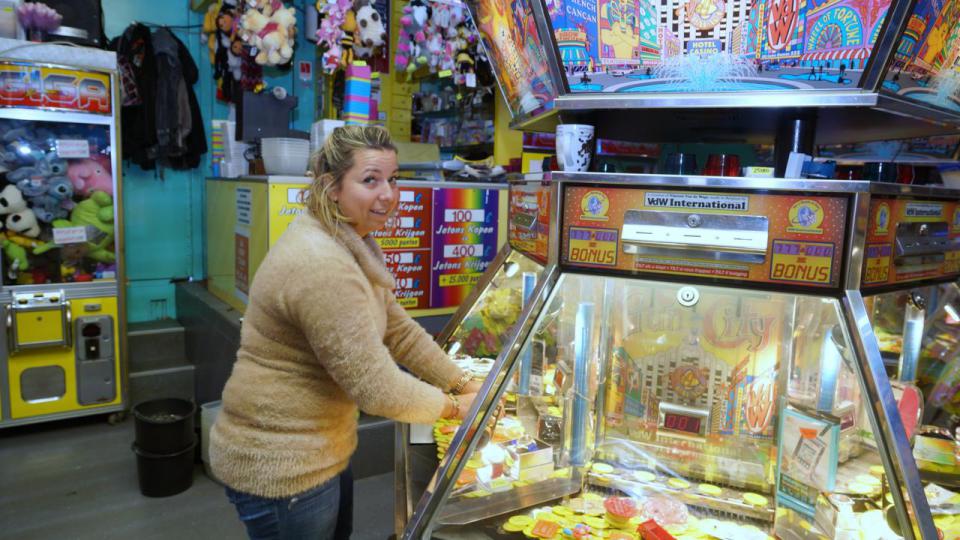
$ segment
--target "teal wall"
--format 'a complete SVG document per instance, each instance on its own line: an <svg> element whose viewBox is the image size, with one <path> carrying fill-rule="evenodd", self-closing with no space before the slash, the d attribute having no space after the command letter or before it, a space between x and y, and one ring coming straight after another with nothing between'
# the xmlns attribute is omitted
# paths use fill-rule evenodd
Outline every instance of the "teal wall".
<svg viewBox="0 0 960 540"><path fill-rule="evenodd" d="M123 209L126 239L127 303L127 320L134 322L176 317L173 278L203 279L205 275L204 246L205 217L204 212L204 180L210 169L208 152L199 168L191 171L164 170L162 179L157 171L146 171L126 162L123 167ZM120 35L132 21L180 28L172 29L189 49L200 70L200 80L194 87L202 112L209 148L211 119L227 119L228 107L215 99L215 88L206 45L201 38L202 13L190 12L187 1L161 2L154 0L102 0L106 35L111 38ZM268 87L282 86L301 100L292 122L292 128L308 131L313 119L314 92L312 83L300 81L295 67L286 73L273 69L266 72ZM315 45L303 39L302 13L307 0L297 0L299 32L295 60L314 61Z"/></svg>

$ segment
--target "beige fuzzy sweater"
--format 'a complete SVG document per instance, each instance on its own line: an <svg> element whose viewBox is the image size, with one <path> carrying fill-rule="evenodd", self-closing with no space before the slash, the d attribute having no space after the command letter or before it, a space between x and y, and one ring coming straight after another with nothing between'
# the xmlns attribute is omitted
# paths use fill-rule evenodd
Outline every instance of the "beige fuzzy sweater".
<svg viewBox="0 0 960 540"><path fill-rule="evenodd" d="M297 217L265 257L252 283L237 359L223 393L223 406L211 431L210 464L215 475L234 490L271 498L292 496L322 484L345 469L357 443L357 410L405 422L431 423L441 416L445 401L443 390L451 388L463 373L394 299L394 280L384 265L382 252L371 238L361 239L350 226L341 226L334 235L309 215ZM424 380L400 370L399 363Z"/></svg>

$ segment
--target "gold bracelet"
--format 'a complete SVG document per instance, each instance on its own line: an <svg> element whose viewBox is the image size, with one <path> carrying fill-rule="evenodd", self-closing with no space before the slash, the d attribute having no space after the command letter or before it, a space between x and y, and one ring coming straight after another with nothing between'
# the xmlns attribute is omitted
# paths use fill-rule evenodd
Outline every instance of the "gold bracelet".
<svg viewBox="0 0 960 540"><path fill-rule="evenodd" d="M451 400L453 407L453 414L449 417L454 419L459 416L460 408L460 403L457 397L453 394L447 394Z"/></svg>
<svg viewBox="0 0 960 540"><path fill-rule="evenodd" d="M460 394L463 390L467 383L471 380L472 376L469 371L464 371L463 373L454 386L451 390L451 393L456 394Z"/></svg>

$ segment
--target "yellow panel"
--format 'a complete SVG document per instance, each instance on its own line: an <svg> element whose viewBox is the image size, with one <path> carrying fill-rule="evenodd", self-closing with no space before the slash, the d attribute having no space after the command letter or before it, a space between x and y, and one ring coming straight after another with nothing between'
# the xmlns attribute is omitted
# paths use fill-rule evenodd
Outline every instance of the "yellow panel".
<svg viewBox="0 0 960 540"><path fill-rule="evenodd" d="M208 274L208 289L217 297L238 309L242 309L243 303L234 299L235 253L234 231L235 225L236 193L237 182L225 180L207 180L206 185L207 238L206 243L206 254Z"/></svg>
<svg viewBox="0 0 960 540"><path fill-rule="evenodd" d="M61 309L51 309L34 311L16 312L16 319L17 341L21 346L33 344L61 342L64 338L64 323Z"/></svg>
<svg viewBox="0 0 960 540"><path fill-rule="evenodd" d="M522 132L515 130L509 128L511 120L509 110L504 101L502 93L498 92L493 92L496 96L495 109L494 132L494 159L496 164L501 165L508 165L511 158L520 158L522 150Z"/></svg>
<svg viewBox="0 0 960 540"><path fill-rule="evenodd" d="M217 297L239 311L245 311L245 296L238 284L237 264L238 260L237 245L243 243L246 247L246 284L248 289L255 273L267 250L267 184L260 182L249 182L229 180L209 179L207 183L207 246L208 290ZM249 225L238 221L237 210L237 188L250 189L250 208Z"/></svg>
<svg viewBox="0 0 960 540"><path fill-rule="evenodd" d="M542 163L545 158L555 155L554 154L545 152L532 152L524 151L522 154L522 168L521 172L525 174L533 172L542 172ZM536 170L533 170L532 163L537 163Z"/></svg>
<svg viewBox="0 0 960 540"><path fill-rule="evenodd" d="M126 382L121 377L120 346L121 338L117 324L119 315L117 297L105 297L70 300L73 321L82 316L107 315L112 317L113 323L115 369L114 376L116 383L116 398L111 402L85 406L78 405L77 397L75 348L51 347L47 348L29 349L11 354L8 360L8 376L10 387L11 418L16 419L76 411L87 410L121 404ZM22 373L28 369L56 365L61 368L65 376L65 394L58 399L33 403L22 400L20 383ZM85 306L90 306L88 311Z"/></svg>
<svg viewBox="0 0 960 540"><path fill-rule="evenodd" d="M305 207L301 202L304 190L308 187L308 183L271 184L269 190L269 207L268 211L269 229L269 238L268 247L273 246L279 238L292 222L294 218L305 211Z"/></svg>

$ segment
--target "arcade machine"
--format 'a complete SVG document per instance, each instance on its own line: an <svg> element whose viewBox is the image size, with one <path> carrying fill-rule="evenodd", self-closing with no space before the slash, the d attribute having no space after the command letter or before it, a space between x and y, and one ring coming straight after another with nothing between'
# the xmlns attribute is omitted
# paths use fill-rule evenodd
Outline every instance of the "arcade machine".
<svg viewBox="0 0 960 540"><path fill-rule="evenodd" d="M956 133L960 120L955 63L960 48L956 5L928 0L805 3L774 0L751 1L477 0L469 4L516 129L551 133L558 124L592 124L598 138L651 143L749 143L774 145L774 180L739 179L736 171L677 176L555 174L557 217L545 271L487 376L483 394L462 426L437 426L437 433L450 435L440 466L401 534L406 538L870 538L938 538L907 435L860 292L871 194L869 184L784 180L792 151L809 154L822 145Z"/></svg>
<svg viewBox="0 0 960 540"><path fill-rule="evenodd" d="M522 308L538 283L545 279L551 215L551 201L556 202L553 185L538 180L512 182L509 187L508 240L477 284L440 334L438 340L462 368L470 371L476 380L484 380L493 368L494 360L508 341ZM395 527L402 530L437 466L434 452L444 450L452 437L455 426L408 425L399 423L395 435Z"/></svg>
<svg viewBox="0 0 960 540"><path fill-rule="evenodd" d="M541 280L503 347L467 420L455 430L437 473L404 531L405 538L722 538L916 538L930 520L899 416L856 285L861 261L866 183L554 173L561 212L549 235L558 239ZM498 416L497 403L506 403L506 415Z"/></svg>
<svg viewBox="0 0 960 540"><path fill-rule="evenodd" d="M960 272L960 191L940 187L873 185L861 288L889 375L902 420L908 437L935 523L942 533L950 537L960 533L960 523L954 524L955 504L960 502L960 464L957 459L956 429L958 425L958 352L958 289L956 280Z"/></svg>
<svg viewBox="0 0 960 540"><path fill-rule="evenodd" d="M2 240L0 311L5 331L0 334L0 427L102 413L119 413L125 406L126 372L122 359L124 323L122 294L120 184L116 58L113 53L92 49L0 40L0 136L3 140L0 155L0 219L3 225Z"/></svg>

